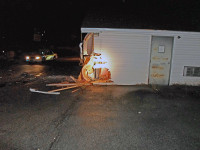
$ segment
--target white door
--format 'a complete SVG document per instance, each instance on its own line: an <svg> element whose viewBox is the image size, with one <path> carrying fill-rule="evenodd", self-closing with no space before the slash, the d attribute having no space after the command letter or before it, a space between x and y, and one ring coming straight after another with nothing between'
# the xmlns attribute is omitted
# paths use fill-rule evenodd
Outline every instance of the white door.
<svg viewBox="0 0 200 150"><path fill-rule="evenodd" d="M152 35L151 52L150 66L149 79L149 84L167 85L169 84L169 80L171 64L171 57L172 53L173 43L174 38L172 37L153 36Z"/></svg>

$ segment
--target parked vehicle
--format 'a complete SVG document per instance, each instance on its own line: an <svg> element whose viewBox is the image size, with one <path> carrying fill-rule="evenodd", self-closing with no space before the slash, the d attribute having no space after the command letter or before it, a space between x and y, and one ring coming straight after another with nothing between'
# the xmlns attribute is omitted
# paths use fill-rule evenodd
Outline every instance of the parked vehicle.
<svg viewBox="0 0 200 150"><path fill-rule="evenodd" d="M56 60L58 58L57 54L52 51L53 50L45 49L40 49L40 50L33 52L31 52L25 56L25 61L27 62L31 62L29 63L34 62L43 62L47 61Z"/></svg>

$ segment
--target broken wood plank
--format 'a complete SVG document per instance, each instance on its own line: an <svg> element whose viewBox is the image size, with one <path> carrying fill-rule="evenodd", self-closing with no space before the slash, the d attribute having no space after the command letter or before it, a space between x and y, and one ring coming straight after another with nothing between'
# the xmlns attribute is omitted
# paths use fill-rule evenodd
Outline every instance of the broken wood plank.
<svg viewBox="0 0 200 150"><path fill-rule="evenodd" d="M72 76L69 77L75 82L77 82L77 79Z"/></svg>
<svg viewBox="0 0 200 150"><path fill-rule="evenodd" d="M38 93L47 94L59 95L61 93L59 92L53 92L39 91L35 89L31 88L29 90L32 92Z"/></svg>
<svg viewBox="0 0 200 150"><path fill-rule="evenodd" d="M46 86L58 86L56 87L62 86L60 87L64 86L68 86L79 85L92 85L92 83L65 83L67 84L63 83L54 83L52 84L46 84Z"/></svg>
<svg viewBox="0 0 200 150"><path fill-rule="evenodd" d="M68 86L77 85L77 83L54 83L50 84L46 84L46 86Z"/></svg>
<svg viewBox="0 0 200 150"><path fill-rule="evenodd" d="M79 90L81 89L79 88L76 89L71 92L74 93L78 91Z"/></svg>
<svg viewBox="0 0 200 150"><path fill-rule="evenodd" d="M82 86L83 85L77 85L73 86L64 88L57 89L49 91L48 90L49 93L54 92L60 91L68 89L70 89Z"/></svg>

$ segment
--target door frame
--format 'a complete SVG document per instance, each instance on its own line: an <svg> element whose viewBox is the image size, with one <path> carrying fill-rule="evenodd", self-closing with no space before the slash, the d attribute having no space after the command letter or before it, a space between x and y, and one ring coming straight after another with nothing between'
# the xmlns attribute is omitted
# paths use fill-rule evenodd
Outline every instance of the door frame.
<svg viewBox="0 0 200 150"><path fill-rule="evenodd" d="M175 41L174 43L175 37L174 36L170 36L158 35L151 35L150 38L150 55L149 59L150 57L149 62L149 66L148 70L149 68L148 79L148 86L150 83L149 84L150 80L150 73L151 61L152 47L152 40L153 38L151 37L168 37L173 38L172 42L171 57L169 71L169 76L167 85L169 85L171 77L171 73L172 63L173 53L174 45Z"/></svg>

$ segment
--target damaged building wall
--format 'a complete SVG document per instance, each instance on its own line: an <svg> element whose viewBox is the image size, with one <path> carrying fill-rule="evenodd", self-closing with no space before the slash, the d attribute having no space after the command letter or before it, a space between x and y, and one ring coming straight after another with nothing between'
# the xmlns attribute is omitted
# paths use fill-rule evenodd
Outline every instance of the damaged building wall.
<svg viewBox="0 0 200 150"><path fill-rule="evenodd" d="M98 37L98 34L92 33L87 33L83 40L83 50L82 47L82 43L80 43L80 58L81 56L80 64L83 66L78 79L79 82L88 82L93 83L95 80L96 84L97 82L102 83L109 83L113 82L111 79L111 74L107 64L107 60L104 57L103 58L101 53L98 53L94 51L94 36L97 35Z"/></svg>
<svg viewBox="0 0 200 150"><path fill-rule="evenodd" d="M111 77L113 81L117 84L122 85L148 84L149 74L149 67L151 52L151 44L152 36L158 36L173 37L174 39L172 53L172 58L170 72L169 85L177 84L200 85L200 77L190 76L184 76L184 68L188 66L196 67L200 67L200 33L198 32L169 31L165 30L155 30L133 29L120 29L98 28L81 28L82 33L99 33L99 35L94 38L94 51L102 53L108 61L108 65L111 72Z"/></svg>

